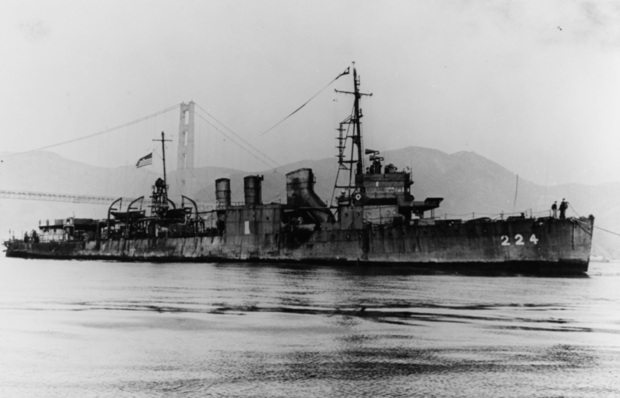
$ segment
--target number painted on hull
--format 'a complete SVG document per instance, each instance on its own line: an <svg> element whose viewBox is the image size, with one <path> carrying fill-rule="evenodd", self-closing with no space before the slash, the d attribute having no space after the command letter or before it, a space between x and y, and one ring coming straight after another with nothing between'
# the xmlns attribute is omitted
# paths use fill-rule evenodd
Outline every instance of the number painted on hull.
<svg viewBox="0 0 620 398"><path fill-rule="evenodd" d="M514 237L515 241L515 245L521 246L525 245L524 239L522 235L518 234ZM507 235L503 235L499 238L501 239L501 246L510 246L510 240L508 236ZM535 233L530 236L529 242L533 243L535 245L540 241L536 238Z"/></svg>

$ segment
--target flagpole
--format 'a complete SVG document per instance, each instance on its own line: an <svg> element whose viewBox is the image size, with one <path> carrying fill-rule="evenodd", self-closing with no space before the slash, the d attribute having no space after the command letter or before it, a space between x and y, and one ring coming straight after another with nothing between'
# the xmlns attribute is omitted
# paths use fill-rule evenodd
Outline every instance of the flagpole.
<svg viewBox="0 0 620 398"><path fill-rule="evenodd" d="M164 134L163 130L161 134L162 136L162 150L163 164L164 184L164 188L166 200L167 200L168 196L168 192L167 191L168 187L167 183L166 170L165 150L164 138Z"/></svg>
<svg viewBox="0 0 620 398"><path fill-rule="evenodd" d="M163 165L164 183L164 190L166 201L164 202L165 206L167 203L168 193L167 188L168 190L166 171L165 150L165 146L164 142L167 141L172 141L170 140L165 140L164 134L163 130L161 134L162 152ZM159 140L152 140L155 141L161 141Z"/></svg>

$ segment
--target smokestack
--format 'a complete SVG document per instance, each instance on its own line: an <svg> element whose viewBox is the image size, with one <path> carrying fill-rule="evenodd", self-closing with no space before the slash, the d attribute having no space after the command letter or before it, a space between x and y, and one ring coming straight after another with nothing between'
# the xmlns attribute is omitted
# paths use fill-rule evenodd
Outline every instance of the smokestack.
<svg viewBox="0 0 620 398"><path fill-rule="evenodd" d="M231 196L230 183L230 179L226 178L220 178L215 181L216 187L216 207L229 207L231 204Z"/></svg>
<svg viewBox="0 0 620 398"><path fill-rule="evenodd" d="M309 200L309 196L315 196L313 187L314 185L314 175L312 170L308 168L304 168L286 174L287 180L287 205L293 207L316 206L317 204Z"/></svg>
<svg viewBox="0 0 620 398"><path fill-rule="evenodd" d="M245 202L246 206L258 205L262 203L262 186L261 182L265 177L257 175L252 176L246 176L244 179L244 190Z"/></svg>
<svg viewBox="0 0 620 398"><path fill-rule="evenodd" d="M335 222L333 215L326 205L318 196L314 191L315 176L312 170L308 168L302 168L286 174L287 182L287 204L288 208L303 207L315 208L307 212L312 214L312 218L315 222L324 223L331 223Z"/></svg>

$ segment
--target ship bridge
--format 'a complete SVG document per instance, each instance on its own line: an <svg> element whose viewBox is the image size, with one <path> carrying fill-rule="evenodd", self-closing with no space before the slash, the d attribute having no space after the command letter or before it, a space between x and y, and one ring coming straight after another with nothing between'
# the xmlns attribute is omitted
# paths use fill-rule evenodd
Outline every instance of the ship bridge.
<svg viewBox="0 0 620 398"><path fill-rule="evenodd" d="M382 165L384 158L379 156L379 151L367 149L365 154L370 154L371 165L366 168L364 173L355 175L355 191L352 196L354 205L363 205L365 214L364 221L378 224L392 223L394 219L402 216L402 222L409 222L413 215L423 219L425 212L430 211L430 217L434 218L434 210L439 207L443 199L438 197L428 198L422 201L416 201L410 190L412 182L411 172L408 168L402 171L392 164ZM347 206L348 202L347 197L342 197L340 203Z"/></svg>

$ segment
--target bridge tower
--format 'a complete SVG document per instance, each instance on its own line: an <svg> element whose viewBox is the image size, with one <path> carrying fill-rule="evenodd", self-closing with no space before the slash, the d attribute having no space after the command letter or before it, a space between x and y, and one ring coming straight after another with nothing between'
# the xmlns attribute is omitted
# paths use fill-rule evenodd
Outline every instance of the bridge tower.
<svg viewBox="0 0 620 398"><path fill-rule="evenodd" d="M188 103L181 103L180 108L180 113L178 141L178 146L177 169L179 173L181 182L181 189L184 194L188 194L189 187L186 184L190 170L194 168L194 154L195 132L195 103L191 101Z"/></svg>

